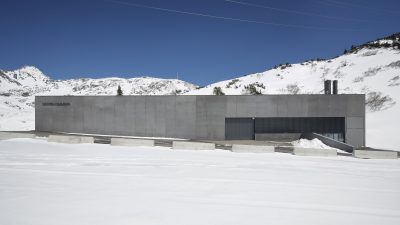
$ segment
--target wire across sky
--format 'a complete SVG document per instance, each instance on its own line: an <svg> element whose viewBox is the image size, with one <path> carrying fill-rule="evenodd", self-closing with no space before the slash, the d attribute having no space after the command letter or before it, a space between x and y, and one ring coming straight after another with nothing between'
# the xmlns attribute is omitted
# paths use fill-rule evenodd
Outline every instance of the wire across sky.
<svg viewBox="0 0 400 225"><path fill-rule="evenodd" d="M289 24L285 23L272 22L268 22L253 20L237 18L221 16L214 15L187 11L178 10L174 9L157 7L148 5L138 4L131 2L122 1L116 0L104 0L104 1L112 3L130 6L135 7L150 9L186 15L198 16L216 19L227 20L239 22L253 23L265 25L291 28L308 29L321 30L344 31L361 31L366 29L343 28L329 27L323 27L304 25ZM252 4L236 1L232 1L226 0L227 2L238 3L238 4L254 6L259 7L268 8L284 12L288 12L306 15L318 16L321 17L322 15L306 13L298 12L300 11L287 10L270 7L266 7L258 5ZM330 18L338 19L337 17L325 17Z"/></svg>
<svg viewBox="0 0 400 225"><path fill-rule="evenodd" d="M175 78L178 72L180 79L200 85L204 85L219 81L267 70L281 63L299 63L310 59L323 58L327 59L340 55L352 45L357 45L398 32L399 13L391 12L400 7L400 0L212 0L42 0L38 1L24 0L1 0L0 7L4 9L0 15L0 28L3 34L0 43L0 49L7 54L0 54L0 69L11 70L27 65L35 66L54 79L67 79L84 77L97 78L114 76L123 77L151 76L163 78Z"/></svg>

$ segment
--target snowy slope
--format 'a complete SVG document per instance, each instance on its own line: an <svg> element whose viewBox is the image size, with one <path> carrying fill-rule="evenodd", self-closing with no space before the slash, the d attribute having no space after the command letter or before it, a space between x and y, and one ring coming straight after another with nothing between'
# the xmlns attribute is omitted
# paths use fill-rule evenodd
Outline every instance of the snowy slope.
<svg viewBox="0 0 400 225"><path fill-rule="evenodd" d="M127 79L117 78L91 79L53 80L34 67L26 67L12 71L0 71L0 130L29 130L34 129L34 95L114 95L119 84L126 95L147 94L154 94L158 95L169 94L212 95L215 87L219 87L223 93L228 95L239 94L252 94L256 92L264 94L306 94L310 93L319 94L323 93L323 80L328 79L339 79L339 93L366 93L367 109L367 146L400 150L400 141L398 141L396 130L400 123L397 119L400 114L400 33L393 35L357 46L353 46L342 55L332 59L324 60L312 60L296 64L284 64L260 73L252 74L235 79L218 82L199 89L195 85L179 80L168 80L149 77L144 77Z"/></svg>
<svg viewBox="0 0 400 225"><path fill-rule="evenodd" d="M257 91L263 94L323 94L323 83L325 79L339 80L339 93L363 93L367 94L367 99L372 97L372 93L381 92L380 97L387 97L387 101L380 105L375 105L371 103L368 107L369 111L378 111L389 108L395 105L396 92L398 95L400 88L400 51L396 49L362 49L356 53L348 54L329 60L309 61L302 63L285 65L259 73L249 75L230 80L223 81L209 85L203 88L185 93L191 95L212 95L215 87L220 87L223 93L227 95L232 95L251 94L248 87L254 86Z"/></svg>
<svg viewBox="0 0 400 225"><path fill-rule="evenodd" d="M0 142L0 224L58 225L62 224L85 225L135 224L140 225L241 225L245 224L256 225L266 224L281 225L327 225L350 224L375 225L379 224L390 225L400 225L400 160L365 160L349 157L302 157L280 153L265 154L243 153L235 153L223 150L203 151L172 150L166 147L129 147L92 144L69 144L49 143L45 140L14 139Z"/></svg>
<svg viewBox="0 0 400 225"><path fill-rule="evenodd" d="M149 77L140 77L127 79L114 77L110 78L96 79L81 79L59 80L52 80L38 69L31 66L27 66L20 69L9 71L0 71L0 130L30 130L34 129L34 95L116 95L118 84L122 88L124 95L166 95L171 94L184 93L197 87L194 85L180 80L172 79L164 79Z"/></svg>
<svg viewBox="0 0 400 225"><path fill-rule="evenodd" d="M216 87L221 89L224 94L229 95L254 94L256 92L264 94L322 94L324 86L323 83L325 79L338 80L339 93L361 93L366 94L367 110L367 117L366 121L367 133L367 145L380 148L388 148L400 150L400 142L398 139L397 129L400 125L398 118L400 114L400 51L397 45L392 47L393 40L384 40L384 39L358 46L354 46L345 54L335 58L327 60L314 60L296 64L285 64L266 71L245 76L212 84L200 89L191 91L185 94L194 95L212 95ZM400 34L395 35L398 44Z"/></svg>

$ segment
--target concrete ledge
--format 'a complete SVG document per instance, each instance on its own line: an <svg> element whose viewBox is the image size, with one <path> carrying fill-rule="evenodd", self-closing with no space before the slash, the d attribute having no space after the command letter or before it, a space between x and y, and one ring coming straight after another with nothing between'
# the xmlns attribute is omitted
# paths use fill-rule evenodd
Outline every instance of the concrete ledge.
<svg viewBox="0 0 400 225"><path fill-rule="evenodd" d="M154 140L138 139L117 138L111 138L111 143L109 144L116 146L154 146Z"/></svg>
<svg viewBox="0 0 400 225"><path fill-rule="evenodd" d="M251 153L274 153L275 151L275 147L273 146L253 145L249 145L233 144L232 147L232 152Z"/></svg>
<svg viewBox="0 0 400 225"><path fill-rule="evenodd" d="M35 138L35 135L34 134L26 133L21 133L5 132L0 132L0 140L5 140L17 138Z"/></svg>
<svg viewBox="0 0 400 225"><path fill-rule="evenodd" d="M215 150L215 144L213 143L192 142L179 141L173 141L172 148L175 149L194 150Z"/></svg>
<svg viewBox="0 0 400 225"><path fill-rule="evenodd" d="M94 143L94 139L93 137L83 136L76 136L58 135L49 135L48 138L48 142L66 143L70 144L89 143Z"/></svg>
<svg viewBox="0 0 400 225"><path fill-rule="evenodd" d="M294 155L305 156L325 156L332 157L337 156L337 151L334 149L322 149L310 148L306 148L294 147L293 153Z"/></svg>
<svg viewBox="0 0 400 225"><path fill-rule="evenodd" d="M269 140L292 141L300 139L301 133L255 133L255 140Z"/></svg>
<svg viewBox="0 0 400 225"><path fill-rule="evenodd" d="M396 159L398 158L398 154L397 152L389 151L380 151L362 150L354 150L353 155L355 157L365 159Z"/></svg>

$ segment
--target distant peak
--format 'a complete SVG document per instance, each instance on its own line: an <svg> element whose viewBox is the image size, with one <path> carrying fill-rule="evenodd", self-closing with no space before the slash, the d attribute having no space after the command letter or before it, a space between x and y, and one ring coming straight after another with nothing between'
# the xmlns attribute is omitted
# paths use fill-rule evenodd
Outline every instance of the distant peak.
<svg viewBox="0 0 400 225"><path fill-rule="evenodd" d="M22 75L22 77L28 76L41 79L49 79L49 77L36 67L34 66L27 65L22 67L21 68L9 71L13 75L15 79L19 79Z"/></svg>
<svg viewBox="0 0 400 225"><path fill-rule="evenodd" d="M43 72L36 67L34 66L27 65L25 66L24 66L17 70L19 70L25 72L32 72L39 73L43 74Z"/></svg>

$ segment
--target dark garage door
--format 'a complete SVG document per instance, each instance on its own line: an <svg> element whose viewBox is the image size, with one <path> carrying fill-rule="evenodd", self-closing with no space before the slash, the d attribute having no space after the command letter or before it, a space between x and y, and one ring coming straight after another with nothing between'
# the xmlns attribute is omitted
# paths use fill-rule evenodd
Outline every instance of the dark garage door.
<svg viewBox="0 0 400 225"><path fill-rule="evenodd" d="M227 140L253 140L256 133L264 134L269 133L304 133L315 132L339 141L345 141L345 121L344 117L276 117L272 118L225 118L225 136Z"/></svg>
<svg viewBox="0 0 400 225"><path fill-rule="evenodd" d="M255 133L308 133L313 132L321 134L329 137L339 141L344 141L345 131L345 117L286 117L278 118L255 118Z"/></svg>
<svg viewBox="0 0 400 225"><path fill-rule="evenodd" d="M226 118L225 121L225 134L226 140L250 140L254 139L254 120L251 118Z"/></svg>

